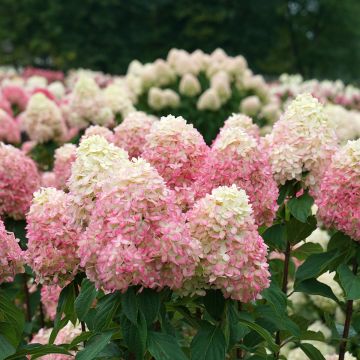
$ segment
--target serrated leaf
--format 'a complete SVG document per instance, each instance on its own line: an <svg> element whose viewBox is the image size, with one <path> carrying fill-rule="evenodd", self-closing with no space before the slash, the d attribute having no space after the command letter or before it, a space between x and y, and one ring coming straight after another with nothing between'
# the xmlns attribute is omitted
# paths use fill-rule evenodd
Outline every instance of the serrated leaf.
<svg viewBox="0 0 360 360"><path fill-rule="evenodd" d="M345 292L346 300L356 300L360 299L360 278L352 273L352 272L347 265L343 264L342 264L338 267L337 272L339 276L340 282Z"/></svg>
<svg viewBox="0 0 360 360"><path fill-rule="evenodd" d="M270 246L272 248L276 250L284 251L286 247L287 235L286 228L285 224L276 224L266 229L262 235L263 238L266 244Z"/></svg>
<svg viewBox="0 0 360 360"><path fill-rule="evenodd" d="M298 197L294 197L289 200L287 204L287 206L290 212L295 218L304 223L305 223L307 219L311 214L311 208L314 202L314 200L307 192L302 195Z"/></svg>
<svg viewBox="0 0 360 360"><path fill-rule="evenodd" d="M180 347L175 337L167 334L155 332L149 332L148 337L148 350L151 355L157 360L186 360L188 359Z"/></svg>
<svg viewBox="0 0 360 360"><path fill-rule="evenodd" d="M81 286L81 290L79 296L76 298L75 303L75 310L77 315L80 320L84 320L92 304L96 297L97 293L94 284L89 281L89 280L85 278L85 279L82 280Z"/></svg>
<svg viewBox="0 0 360 360"><path fill-rule="evenodd" d="M117 310L120 305L121 299L119 293L112 293L114 294L109 294L103 297L100 301L96 308L96 314L94 318L94 329L100 332L107 328L112 321L113 317Z"/></svg>
<svg viewBox="0 0 360 360"><path fill-rule="evenodd" d="M325 360L325 359L321 353L317 348L310 344L306 343L303 343L299 345L302 350L310 359L311 360Z"/></svg>
<svg viewBox="0 0 360 360"><path fill-rule="evenodd" d="M225 300L223 295L221 291L219 290L208 290L203 298L204 306L207 311L213 318L217 320L221 318L224 311L225 305Z"/></svg>
<svg viewBox="0 0 360 360"><path fill-rule="evenodd" d="M94 335L87 343L84 349L77 353L76 358L76 360L91 360L96 358L99 353L103 350L108 343L109 343L113 333L112 331L108 331L100 334Z"/></svg>
<svg viewBox="0 0 360 360"><path fill-rule="evenodd" d="M226 343L224 335L219 327L213 325L205 321L202 320L201 327L195 336L191 343L191 359L198 360L214 360L225 359L226 349Z"/></svg>
<svg viewBox="0 0 360 360"><path fill-rule="evenodd" d="M130 287L125 293L121 295L121 299L122 311L125 316L135 325L137 321L139 308L138 299L136 295L135 291L133 287Z"/></svg>
<svg viewBox="0 0 360 360"><path fill-rule="evenodd" d="M15 347L11 344L9 342L3 335L0 335L0 360L6 359L8 356L13 355L16 351Z"/></svg>
<svg viewBox="0 0 360 360"><path fill-rule="evenodd" d="M296 244L310 236L312 232L316 229L317 225L317 222L315 216L311 216L307 218L306 222L302 222L292 217L290 221L286 223L287 238L292 245L296 245Z"/></svg>
<svg viewBox="0 0 360 360"><path fill-rule="evenodd" d="M326 284L322 283L315 279L306 279L305 281L295 283L295 289L294 287L295 292L302 292L308 294L315 295L319 295L332 299L337 302L339 302L337 298L330 287Z"/></svg>
<svg viewBox="0 0 360 360"><path fill-rule="evenodd" d="M316 243L308 242L303 244L299 247L292 251L292 256L293 256L300 260L304 260L309 256L313 254L322 253L323 249L321 245Z"/></svg>
<svg viewBox="0 0 360 360"><path fill-rule="evenodd" d="M160 293L155 291L156 290L148 289L144 289L141 293L137 295L138 299L139 308L145 316L146 321L149 327L152 324L159 314L161 301L160 303Z"/></svg>

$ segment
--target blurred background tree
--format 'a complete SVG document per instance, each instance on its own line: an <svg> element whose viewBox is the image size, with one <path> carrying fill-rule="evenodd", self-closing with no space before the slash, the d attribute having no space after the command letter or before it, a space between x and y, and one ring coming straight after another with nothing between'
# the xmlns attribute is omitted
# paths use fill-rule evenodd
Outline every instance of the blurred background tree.
<svg viewBox="0 0 360 360"><path fill-rule="evenodd" d="M226 50L230 55L243 54L256 72L274 76L283 72L300 73L306 77L328 78L332 79L339 78L354 82L360 79L359 65L360 61L360 0L352 0L176 0L83 0L79 1L69 0L56 1L50 0L1 0L0 5L0 63L19 66L31 65L64 70L76 67L81 67L122 74L131 60L136 59L144 62L165 56L171 47L183 48L190 51L200 48L208 52L220 47Z"/></svg>

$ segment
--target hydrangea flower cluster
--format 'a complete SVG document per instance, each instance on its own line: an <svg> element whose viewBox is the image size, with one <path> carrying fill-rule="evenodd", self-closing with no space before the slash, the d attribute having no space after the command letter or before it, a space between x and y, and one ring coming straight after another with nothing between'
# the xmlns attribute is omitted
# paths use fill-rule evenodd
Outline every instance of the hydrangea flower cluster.
<svg viewBox="0 0 360 360"><path fill-rule="evenodd" d="M239 187L245 190L248 195L253 209L255 221L259 225L265 224L270 225L274 219L276 211L278 207L276 202L278 195L278 188L272 176L272 172L267 153L260 146L256 139L244 131L239 127L231 127L227 125L221 131L214 143L206 159L201 166L195 186L197 198L203 197L206 193L210 193L212 189L222 185L228 186L235 184Z"/></svg>
<svg viewBox="0 0 360 360"><path fill-rule="evenodd" d="M350 141L334 155L333 159L321 183L319 195L316 200L318 207L318 216L327 227L333 227L344 232L355 240L360 242L360 147L360 140Z"/></svg>
<svg viewBox="0 0 360 360"><path fill-rule="evenodd" d="M86 76L80 76L70 97L68 113L68 121L71 126L81 128L85 128L89 123L106 126L112 125L114 120L113 112L107 105L103 94L93 78Z"/></svg>
<svg viewBox="0 0 360 360"><path fill-rule="evenodd" d="M40 177L36 166L33 160L29 158L21 151L11 145L5 145L0 142L0 216L7 216L16 219L20 219L24 218L25 214L29 209L33 192L38 189L40 182Z"/></svg>
<svg viewBox="0 0 360 360"><path fill-rule="evenodd" d="M55 318L57 309L57 305L62 288L58 285L43 285L41 288L41 303L43 304L44 308L45 316L49 319L53 321Z"/></svg>
<svg viewBox="0 0 360 360"><path fill-rule="evenodd" d="M60 110L54 102L50 100L42 93L35 93L30 99L24 115L21 117L22 125L29 136L31 140L41 143L46 142L51 140L60 141L64 138L67 132L66 126Z"/></svg>
<svg viewBox="0 0 360 360"><path fill-rule="evenodd" d="M71 173L71 169L72 165L76 158L76 145L68 143L56 149L54 157L55 158L54 163L54 168L53 172L55 177L56 188L65 190L67 187L67 182L70 177Z"/></svg>
<svg viewBox="0 0 360 360"><path fill-rule="evenodd" d="M15 237L14 234L6 231L4 224L2 220L0 220L0 284L6 282L13 281L15 275L24 271L23 264L23 252L20 247L18 241Z"/></svg>
<svg viewBox="0 0 360 360"><path fill-rule="evenodd" d="M258 232L252 214L252 210L245 192L233 185L229 187L218 187L197 202L187 215L190 226L191 236L200 242L203 254L196 270L196 276L185 282L182 292L189 293L202 293L204 288L208 287L222 290L224 296L243 302L247 302L258 298L261 291L269 286L269 272L266 258L267 252L267 247Z"/></svg>
<svg viewBox="0 0 360 360"><path fill-rule="evenodd" d="M0 141L3 141L7 143L19 143L20 141L20 129L18 123L6 112L0 108Z"/></svg>
<svg viewBox="0 0 360 360"><path fill-rule="evenodd" d="M309 94L301 94L294 100L290 104L281 119L275 124L271 133L265 137L264 142L266 147L270 154L270 159L276 181L280 184L284 184L288 180L296 179L301 180L303 175L307 174L304 180L305 184L312 187L315 192L323 172L329 163L336 148L337 142L334 130L330 125L324 114L323 107L318 100L313 97Z"/></svg>
<svg viewBox="0 0 360 360"><path fill-rule="evenodd" d="M60 330L54 342L55 345L68 344L72 342L77 336L81 335L82 330L79 324L75 326L70 322L68 322L67 325ZM35 335L31 341L31 344L36 344L34 343L45 345L49 343L50 336L53 329L51 328L41 328L37 334ZM69 360L74 359L75 352L71 355L59 354L50 354L42 356L41 357L42 360Z"/></svg>
<svg viewBox="0 0 360 360"><path fill-rule="evenodd" d="M135 111L132 101L133 100L131 94L128 89L124 89L124 88L116 84L111 84L106 87L103 91L104 100L107 107L109 107L113 113L116 115L120 114L122 118L126 117L131 112Z"/></svg>
<svg viewBox="0 0 360 360"><path fill-rule="evenodd" d="M114 130L114 134L113 139L114 144L124 149L128 152L130 158L140 156L144 148L145 140L145 136L149 133L152 126L156 120L156 118L152 116L146 114L142 112L133 112L126 117L121 124L117 126Z"/></svg>
<svg viewBox="0 0 360 360"><path fill-rule="evenodd" d="M13 107L15 106L17 107L19 111L24 111L26 107L29 100L29 96L25 90L21 86L13 84L9 84L2 87L1 93L2 91L2 95Z"/></svg>
<svg viewBox="0 0 360 360"><path fill-rule="evenodd" d="M104 186L89 219L89 224L79 241L79 256L89 278L108 291L118 290L125 291L130 285L138 285L149 288L161 288L165 286L172 288L180 288L185 278L193 275L199 254L199 243L191 238L183 215L180 208L176 206L173 192L167 188L163 180L151 165L140 158L134 159L116 173Z"/></svg>
<svg viewBox="0 0 360 360"><path fill-rule="evenodd" d="M190 207L194 200L194 191L192 188L198 172L206 157L208 149L201 134L190 124L186 123L185 118L170 116L160 118L160 122L155 122L147 136L142 157L148 161L154 166L170 188L175 191L178 203L184 208Z"/></svg>
<svg viewBox="0 0 360 360"><path fill-rule="evenodd" d="M63 285L72 280L78 269L79 261L77 254L77 242L79 235L79 229L75 226L70 210L70 199L69 195L60 190L53 188L43 188L34 194L34 198L27 217L27 226L28 248L26 252L26 260L35 273L38 282L48 284L56 284Z"/></svg>
<svg viewBox="0 0 360 360"><path fill-rule="evenodd" d="M223 128L220 130L224 130L230 128L240 128L250 135L257 139L261 138L260 137L260 131L259 127L255 124L254 124L252 119L248 116L243 114L237 113L233 113L229 118L225 120Z"/></svg>
<svg viewBox="0 0 360 360"><path fill-rule="evenodd" d="M71 175L68 181L68 187L72 196L72 201L75 214L75 219L80 223L86 224L89 215L94 206L94 200L101 190L102 184L114 170L118 171L122 166L128 162L128 155L126 151L112 144L109 144L105 138L96 134L82 141L77 149L75 162L73 163Z"/></svg>
<svg viewBox="0 0 360 360"><path fill-rule="evenodd" d="M86 129L80 141L84 141L83 140L92 136L97 135L104 137L108 142L113 142L113 134L111 130L103 126L96 125L92 125Z"/></svg>

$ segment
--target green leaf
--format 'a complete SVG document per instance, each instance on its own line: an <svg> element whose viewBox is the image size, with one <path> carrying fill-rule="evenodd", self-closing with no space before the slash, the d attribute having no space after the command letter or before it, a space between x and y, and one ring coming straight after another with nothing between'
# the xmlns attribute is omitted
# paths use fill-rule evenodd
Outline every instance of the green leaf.
<svg viewBox="0 0 360 360"><path fill-rule="evenodd" d="M221 319L225 306L225 300L223 295L221 291L219 290L208 290L205 295L203 299L204 305L207 311L213 318L217 320Z"/></svg>
<svg viewBox="0 0 360 360"><path fill-rule="evenodd" d="M315 279L307 279L303 281L296 283L295 286L294 291L297 292L302 292L308 294L315 295L319 295L332 299L337 302L339 302L337 298L330 287L326 284L322 283Z"/></svg>
<svg viewBox="0 0 360 360"><path fill-rule="evenodd" d="M137 321L139 308L138 299L135 293L135 289L133 287L129 287L127 291L123 294L121 296L121 300L122 310L126 317L135 325Z"/></svg>
<svg viewBox="0 0 360 360"><path fill-rule="evenodd" d="M80 320L84 320L88 312L96 297L97 293L94 284L89 281L89 280L85 278L85 279L82 280L81 286L81 290L79 296L76 298L75 303L75 310L77 315Z"/></svg>
<svg viewBox="0 0 360 360"><path fill-rule="evenodd" d="M340 282L345 292L346 298L346 300L356 300L360 299L360 277L354 275L347 265L343 264L342 264L338 267L337 272L339 276Z"/></svg>
<svg viewBox="0 0 360 360"><path fill-rule="evenodd" d="M140 311L138 314L137 325L135 325L124 315L122 315L120 322L125 342L127 344L129 351L135 355L136 359L141 360L143 359L144 354L146 350L147 336L147 325L145 317Z"/></svg>
<svg viewBox="0 0 360 360"><path fill-rule="evenodd" d="M15 347L9 343L7 339L2 335L0 335L0 360L2 360L15 353L16 351Z"/></svg>
<svg viewBox="0 0 360 360"><path fill-rule="evenodd" d="M160 293L154 290L150 289L143 289L143 290L138 296L139 309L142 311L145 316L146 321L149 327L152 324L159 314L161 301L160 303Z"/></svg>
<svg viewBox="0 0 360 360"><path fill-rule="evenodd" d="M325 359L321 353L317 348L310 344L306 343L303 343L299 345L302 350L310 359L311 360L325 360Z"/></svg>
<svg viewBox="0 0 360 360"><path fill-rule="evenodd" d="M311 208L314 202L314 200L307 192L305 193L299 197L294 197L289 200L287 204L287 206L290 212L295 218L304 223L305 223L307 219L311 214Z"/></svg>
<svg viewBox="0 0 360 360"><path fill-rule="evenodd" d="M77 319L76 318L74 305L75 297L75 290L74 286L76 285L72 282L68 285L61 291L57 307L56 318L55 316L54 327L50 335L49 344L53 344L59 331L67 324L69 320ZM66 314L65 318L61 318L63 314Z"/></svg>
<svg viewBox="0 0 360 360"><path fill-rule="evenodd" d="M217 327L205 321L201 322L201 327L191 343L191 359L198 360L214 360L225 359L226 349L226 343L224 335L219 327Z"/></svg>
<svg viewBox="0 0 360 360"><path fill-rule="evenodd" d="M181 349L175 337L167 334L155 332L149 332L148 337L148 350L151 355L157 360L187 360L186 356Z"/></svg>
<svg viewBox="0 0 360 360"><path fill-rule="evenodd" d="M119 292L114 292L116 293L106 295L100 299L99 303L96 308L96 314L94 318L94 330L101 332L109 326L121 302L121 298Z"/></svg>
<svg viewBox="0 0 360 360"><path fill-rule="evenodd" d="M290 242L293 246L294 245L307 238L315 230L317 226L317 222L315 216L312 216L308 217L306 222L302 222L292 217L290 221L286 223L287 238Z"/></svg>
<svg viewBox="0 0 360 360"><path fill-rule="evenodd" d="M262 236L266 244L276 250L284 251L286 247L287 235L286 230L286 226L283 224L276 224L266 229Z"/></svg>
<svg viewBox="0 0 360 360"><path fill-rule="evenodd" d="M277 204L280 205L283 203L287 196L291 196L293 194L294 190L294 185L293 181L286 181L286 183L280 187L278 201L277 199Z"/></svg>
<svg viewBox="0 0 360 360"><path fill-rule="evenodd" d="M7 324L7 326L13 330L11 338L6 338L10 342L12 346L17 347L21 340L21 337L24 329L25 321L24 314L7 298L5 293L1 291L0 296L0 317L2 320L2 322ZM6 336L8 331L7 330L2 334Z"/></svg>
<svg viewBox="0 0 360 360"><path fill-rule="evenodd" d="M110 341L111 338L113 333L112 331L108 331L94 336L88 341L84 349L77 353L76 358L76 360L91 360L95 358L105 347Z"/></svg>
<svg viewBox="0 0 360 360"><path fill-rule="evenodd" d="M13 355L7 358L7 360L24 359L24 356L28 355L32 355L32 359L38 358L38 357L50 354L61 354L70 355L70 353L64 348L60 346L49 344L44 345L38 344L27 344L23 349L19 350Z"/></svg>
<svg viewBox="0 0 360 360"><path fill-rule="evenodd" d="M308 242L303 244L299 247L292 251L292 256L293 256L300 260L304 260L309 256L313 254L322 253L323 249L321 245L316 243Z"/></svg>
<svg viewBox="0 0 360 360"><path fill-rule="evenodd" d="M322 332L318 331L318 332L307 330L303 332L302 332L300 337L302 341L303 340L307 340L320 341L325 341L325 338Z"/></svg>
<svg viewBox="0 0 360 360"><path fill-rule="evenodd" d="M225 324L228 328L227 330L226 326L224 332L226 336L225 337L228 343L228 351L232 349L234 345L240 341L240 339L244 338L250 331L245 325L240 324L239 319L238 302L231 300L226 300L226 319Z"/></svg>
<svg viewBox="0 0 360 360"><path fill-rule="evenodd" d="M267 300L268 303L270 304L277 315L282 316L286 312L287 300L286 296L276 284L272 283L271 283L270 287L266 289L262 292L262 297Z"/></svg>
<svg viewBox="0 0 360 360"><path fill-rule="evenodd" d="M300 282L312 278L316 278L323 273L328 270L330 266L337 257L339 253L335 250L322 253L310 255L301 266L297 269L296 276L296 282Z"/></svg>
<svg viewBox="0 0 360 360"><path fill-rule="evenodd" d="M275 343L272 336L268 331L257 324L248 320L244 319L240 317L240 323L241 323L257 333L267 342L267 344L271 351L276 352L280 349L279 348L277 344L275 344Z"/></svg>

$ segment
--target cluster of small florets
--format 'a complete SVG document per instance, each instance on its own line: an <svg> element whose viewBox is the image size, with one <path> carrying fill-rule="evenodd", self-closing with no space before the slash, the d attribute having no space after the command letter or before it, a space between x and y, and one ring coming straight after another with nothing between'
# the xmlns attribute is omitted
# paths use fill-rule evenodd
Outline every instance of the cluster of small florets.
<svg viewBox="0 0 360 360"><path fill-rule="evenodd" d="M85 140L85 139L95 135L98 135L103 137L109 142L113 142L113 134L111 130L104 126L94 125L92 125L86 129L83 135L80 140L81 141Z"/></svg>
<svg viewBox="0 0 360 360"><path fill-rule="evenodd" d="M68 344L72 342L77 336L81 335L82 332L80 324L78 324L75 326L69 321L68 324L60 330L54 342L55 345ZM52 332L53 328L41 328L37 334L36 334L31 341L31 344L40 344L45 345L49 343L50 336ZM75 352L71 351L71 355L61 354L49 354L41 356L41 360L69 360L74 359Z"/></svg>
<svg viewBox="0 0 360 360"><path fill-rule="evenodd" d="M57 309L57 305L62 288L58 285L54 284L56 285L43 285L41 288L41 302L44 308L44 313L47 318L53 321L55 318Z"/></svg>
<svg viewBox="0 0 360 360"><path fill-rule="evenodd" d="M7 143L19 143L20 141L20 129L19 125L16 120L12 118L9 114L0 108L0 141L3 141Z"/></svg>
<svg viewBox="0 0 360 360"><path fill-rule="evenodd" d="M79 262L77 255L77 242L79 234L79 230L75 225L70 210L70 199L69 195L60 190L53 188L43 188L34 194L34 198L27 217L27 226L28 248L26 252L26 260L35 273L38 282L51 284L56 283L63 285L72 280L77 271Z"/></svg>
<svg viewBox="0 0 360 360"><path fill-rule="evenodd" d="M81 264L86 270L88 277L98 285L109 291L118 290L125 291L130 285L138 285L149 288L161 288L165 286L172 288L180 288L185 278L193 275L198 257L198 242L191 238L183 215L180 208L176 206L173 192L167 188L163 180L152 166L142 159L134 159L115 174L103 186L102 191L91 214L88 225L79 242L79 255L81 259Z"/></svg>
<svg viewBox="0 0 360 360"><path fill-rule="evenodd" d="M327 227L332 227L344 232L355 240L360 241L360 144L360 140L350 141L334 155L333 159L321 183L320 191L316 200L318 207L318 216Z"/></svg>
<svg viewBox="0 0 360 360"><path fill-rule="evenodd" d="M201 166L195 186L197 198L203 197L206 193L210 193L212 189L222 185L230 186L234 184L245 190L250 200L254 213L255 220L258 225L271 224L275 216L276 211L278 207L276 202L278 195L278 188L272 176L271 168L267 154L259 145L256 139L238 127L225 126L221 131L214 143L206 159Z"/></svg>
<svg viewBox="0 0 360 360"><path fill-rule="evenodd" d="M273 169L274 177L279 184L283 184L288 180L296 179L299 180L306 174L304 181L306 185L311 187L315 191L323 173L329 163L336 148L337 141L333 127L329 123L323 112L323 107L317 100L308 94L302 94L297 97L288 107L281 119L275 124L271 133L264 140L265 145L270 154L270 158Z"/></svg>
<svg viewBox="0 0 360 360"><path fill-rule="evenodd" d="M72 165L76 158L76 145L68 143L56 149L54 157L55 158L54 163L54 168L53 172L55 176L55 181L57 189L63 189L63 190L67 188L67 182L71 174L71 169Z"/></svg>
<svg viewBox="0 0 360 360"><path fill-rule="evenodd" d="M72 196L76 220L81 223L86 221L94 205L94 201L96 197L100 192L103 181L107 179L112 172L117 171L122 167L124 163L128 162L128 155L126 151L112 144L109 144L105 138L96 134L82 141L77 149L75 162L73 163L71 175L68 181L68 187Z"/></svg>
<svg viewBox="0 0 360 360"><path fill-rule="evenodd" d="M1 91L2 95L12 106L18 108L15 110L21 111L25 110L26 107L29 99L29 96L23 87L20 86L15 84L8 84L8 85L3 86Z"/></svg>
<svg viewBox="0 0 360 360"><path fill-rule="evenodd" d="M33 160L29 158L21 151L11 145L5 145L0 142L0 216L7 216L16 219L20 219L24 218L25 214L29 209L33 192L38 189L40 182L40 177L36 166Z"/></svg>
<svg viewBox="0 0 360 360"><path fill-rule="evenodd" d="M201 259L196 271L196 276L184 283L182 293L202 293L207 287L220 289L226 297L245 302L258 298L261 291L269 285L269 276L268 265L266 260L267 248L257 230L252 214L252 210L245 192L234 185L230 187L218 187L197 202L187 215L190 226L191 236L201 243L202 253Z"/></svg>
<svg viewBox="0 0 360 360"><path fill-rule="evenodd" d="M125 117L125 118L121 124L114 129L114 133L113 140L114 144L124 149L128 152L130 158L140 156L144 148L145 140L146 135L149 133L152 126L156 120L156 118L141 112L134 112Z"/></svg>
<svg viewBox="0 0 360 360"><path fill-rule="evenodd" d="M41 143L52 140L59 141L65 137L67 130L60 110L56 104L41 93L36 93L31 97L25 112L21 118L21 123L31 140Z"/></svg>
<svg viewBox="0 0 360 360"><path fill-rule="evenodd" d="M181 117L169 116L161 118L159 122L155 122L146 138L144 149L142 156L153 165L164 179L168 187L176 192L177 202L184 208L190 207L194 200L194 192L192 188L198 172L206 157L208 149L201 134L190 124L187 124L185 120Z"/></svg>
<svg viewBox="0 0 360 360"><path fill-rule="evenodd" d="M233 113L229 118L225 120L223 128L220 130L224 130L230 128L240 128L247 133L257 139L259 139L260 135L260 131L259 127L255 124L254 124L252 119L248 116L243 114L237 113Z"/></svg>
<svg viewBox="0 0 360 360"><path fill-rule="evenodd" d="M0 220L0 284L6 282L13 281L15 275L24 271L23 264L23 252L20 247L18 241L15 237L14 234L6 231L4 224L2 220Z"/></svg>
<svg viewBox="0 0 360 360"><path fill-rule="evenodd" d="M113 112L107 105L103 94L93 78L86 76L81 76L78 80L70 97L68 113L68 121L71 126L79 128L84 128L90 124L94 124L106 126L113 124L114 118Z"/></svg>

